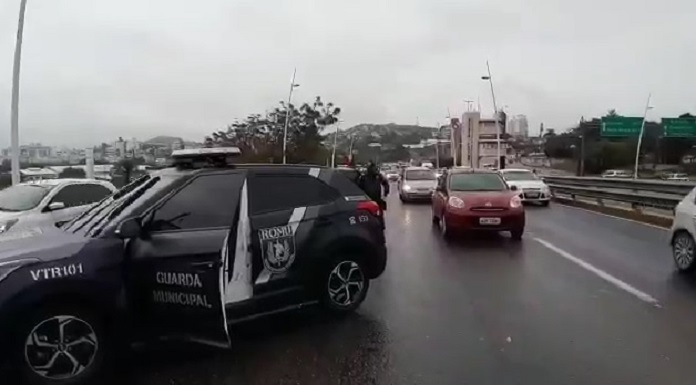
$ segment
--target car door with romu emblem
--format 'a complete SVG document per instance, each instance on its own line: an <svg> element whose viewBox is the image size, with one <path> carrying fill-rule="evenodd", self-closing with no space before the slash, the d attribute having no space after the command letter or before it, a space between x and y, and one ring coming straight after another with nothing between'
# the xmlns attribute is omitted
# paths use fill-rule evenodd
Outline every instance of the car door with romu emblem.
<svg viewBox="0 0 696 385"><path fill-rule="evenodd" d="M281 173L276 172L250 171L248 178L250 189L250 201L251 241L253 253L253 268L254 296L293 286L302 285L307 259L312 253L312 242L322 231L326 231L337 219L336 199L340 197L339 193L319 178L319 169L301 169L285 170Z"/></svg>

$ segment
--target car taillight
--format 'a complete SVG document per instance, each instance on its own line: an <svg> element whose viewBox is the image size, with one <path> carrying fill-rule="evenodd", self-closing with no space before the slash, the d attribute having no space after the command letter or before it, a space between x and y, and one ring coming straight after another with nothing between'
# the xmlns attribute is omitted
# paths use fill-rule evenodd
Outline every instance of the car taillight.
<svg viewBox="0 0 696 385"><path fill-rule="evenodd" d="M379 204L374 201L360 201L362 202L358 202L357 207L358 210L364 210L376 216L380 216L381 214L381 210Z"/></svg>
<svg viewBox="0 0 696 385"><path fill-rule="evenodd" d="M465 206L465 204L463 200L457 197L451 197L448 199L448 203L450 207L451 206L455 208L464 208Z"/></svg>
<svg viewBox="0 0 696 385"><path fill-rule="evenodd" d="M516 195L512 197L510 201L510 207L513 208L518 208L522 206L522 201L520 197Z"/></svg>

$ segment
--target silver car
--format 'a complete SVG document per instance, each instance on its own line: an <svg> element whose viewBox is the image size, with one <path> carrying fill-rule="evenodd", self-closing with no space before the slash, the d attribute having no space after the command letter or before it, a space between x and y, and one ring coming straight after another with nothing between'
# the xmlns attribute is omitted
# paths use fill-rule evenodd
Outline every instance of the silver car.
<svg viewBox="0 0 696 385"><path fill-rule="evenodd" d="M0 234L5 233L13 229L49 225L58 225L68 221L78 215L92 204L110 195L117 190L111 183L105 181L89 179L47 179L38 181L23 183L6 188L0 191Z"/></svg>
<svg viewBox="0 0 696 385"><path fill-rule="evenodd" d="M423 167L408 167L404 169L402 174L398 183L398 188L399 196L402 202L417 201L430 201L433 193L437 184L437 179L435 171L429 168Z"/></svg>

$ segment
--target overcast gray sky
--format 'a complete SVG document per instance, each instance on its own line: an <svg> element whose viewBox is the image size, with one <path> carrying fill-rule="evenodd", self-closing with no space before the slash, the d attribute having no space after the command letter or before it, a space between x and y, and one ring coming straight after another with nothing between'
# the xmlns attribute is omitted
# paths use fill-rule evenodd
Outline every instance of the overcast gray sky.
<svg viewBox="0 0 696 385"><path fill-rule="evenodd" d="M342 107L345 127L360 123L416 123L431 125L444 122L448 107L454 115L464 111L463 99L480 99L484 112L492 113L490 89L480 77L485 71L485 60L490 59L499 105L509 105L508 112L526 114L534 131L541 124L563 130L583 116L599 116L611 107L626 115L641 115L648 92L654 93L652 117L671 116L687 111L696 112L696 34L693 30L696 2L691 0L524 0L406 0L390 1L368 0L244 0L29 0L26 22L21 89L21 143L40 141L52 145L84 145L133 136L143 140L164 133L197 140L239 117L265 110L286 97L293 66L299 68L295 101L308 101L318 94ZM0 0L0 146L8 146L12 57L14 48L19 0Z"/></svg>

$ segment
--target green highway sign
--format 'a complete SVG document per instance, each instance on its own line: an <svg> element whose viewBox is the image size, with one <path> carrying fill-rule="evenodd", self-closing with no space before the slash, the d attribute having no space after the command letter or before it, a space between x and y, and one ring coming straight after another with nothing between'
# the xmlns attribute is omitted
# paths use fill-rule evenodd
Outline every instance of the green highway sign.
<svg viewBox="0 0 696 385"><path fill-rule="evenodd" d="M664 128L664 137L696 137L696 118L662 118L662 124Z"/></svg>
<svg viewBox="0 0 696 385"><path fill-rule="evenodd" d="M606 137L624 137L639 136L643 120L641 117L608 117L602 117L601 136Z"/></svg>

